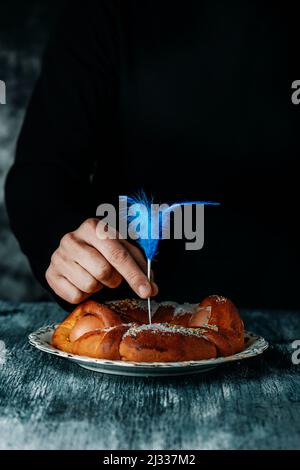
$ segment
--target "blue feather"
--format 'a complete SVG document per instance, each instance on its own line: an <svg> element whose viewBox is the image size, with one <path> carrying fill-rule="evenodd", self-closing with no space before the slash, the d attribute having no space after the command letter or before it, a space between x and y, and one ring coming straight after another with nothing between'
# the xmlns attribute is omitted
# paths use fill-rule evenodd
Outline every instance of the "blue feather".
<svg viewBox="0 0 300 470"><path fill-rule="evenodd" d="M143 250L148 260L152 260L157 253L159 240L163 238L164 228L163 223L164 219L164 215L171 211L177 207L187 205L219 205L219 203L207 201L186 201L175 203L168 207L163 211L160 212L160 216L158 221L158 228L153 225L155 221L153 221L151 209L153 202L153 198L148 198L143 190L135 195L131 196L132 197L121 196L120 199L126 199L127 203L127 207L126 216L128 225L138 218L137 242ZM135 209L134 215L128 215L131 209ZM152 237L154 233L156 237Z"/></svg>
<svg viewBox="0 0 300 470"><path fill-rule="evenodd" d="M132 223L137 216L140 222L139 227L139 235L137 242L141 247L145 253L147 259L152 260L156 255L158 246L159 238L152 238L151 234L152 232L152 227L151 206L153 203L153 199L147 197L144 191L142 191L137 194L128 198L127 196L128 212L130 212L130 208L136 207L138 213L136 216L128 215L128 224ZM141 210L138 209L140 205ZM145 207L146 211L143 210Z"/></svg>

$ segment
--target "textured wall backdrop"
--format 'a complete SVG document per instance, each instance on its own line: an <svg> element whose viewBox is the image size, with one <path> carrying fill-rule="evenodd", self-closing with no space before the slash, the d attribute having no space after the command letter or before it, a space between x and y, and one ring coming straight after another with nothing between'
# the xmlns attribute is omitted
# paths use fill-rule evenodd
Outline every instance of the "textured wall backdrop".
<svg viewBox="0 0 300 470"><path fill-rule="evenodd" d="M0 79L6 83L6 105L0 105L0 299L15 300L37 300L48 297L34 280L27 262L10 230L4 204L4 184L7 172L13 161L16 141L24 115L27 104L40 69L41 59L45 44L61 8L62 2L52 2L47 0L1 0L0 9Z"/></svg>

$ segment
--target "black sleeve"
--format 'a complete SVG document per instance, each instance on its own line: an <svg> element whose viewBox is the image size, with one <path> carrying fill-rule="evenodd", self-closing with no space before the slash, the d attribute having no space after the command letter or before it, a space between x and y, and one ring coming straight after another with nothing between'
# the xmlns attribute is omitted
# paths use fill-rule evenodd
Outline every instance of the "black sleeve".
<svg viewBox="0 0 300 470"><path fill-rule="evenodd" d="M86 218L95 216L97 203L93 198L91 187L91 179L96 158L105 172L109 172L110 159L101 157L102 148L101 143L115 106L118 80L116 13L111 0L103 1L73 2L66 9L46 51L41 74L29 105L17 146L15 162L9 173L6 184L6 203L12 229L18 240L22 250L28 258L35 276L44 287L50 290L45 282L45 272L49 264L52 253L58 246L62 236L78 227Z"/></svg>

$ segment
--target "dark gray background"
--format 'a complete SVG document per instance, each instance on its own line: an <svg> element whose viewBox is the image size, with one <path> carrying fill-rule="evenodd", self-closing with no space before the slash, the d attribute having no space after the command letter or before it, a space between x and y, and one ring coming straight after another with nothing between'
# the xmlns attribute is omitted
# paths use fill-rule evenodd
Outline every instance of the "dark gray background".
<svg viewBox="0 0 300 470"><path fill-rule="evenodd" d="M31 0L1 0L0 9L0 80L5 81L7 89L6 105L0 105L0 298L6 300L39 300L47 297L43 290L38 286L31 273L27 262L10 230L4 204L4 184L7 172L13 161L16 141L23 118L27 103L40 70L41 58L50 33L53 28L62 8L63 2L58 2Z"/></svg>

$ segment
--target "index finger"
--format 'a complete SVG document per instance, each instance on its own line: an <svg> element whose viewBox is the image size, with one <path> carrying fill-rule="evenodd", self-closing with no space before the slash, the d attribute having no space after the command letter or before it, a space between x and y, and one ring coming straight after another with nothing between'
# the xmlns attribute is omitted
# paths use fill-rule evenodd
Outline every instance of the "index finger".
<svg viewBox="0 0 300 470"><path fill-rule="evenodd" d="M107 239L102 241L99 247L100 251L107 260L122 276L126 280L130 286L140 297L145 298L149 297L152 292L152 287L145 274L130 253L124 244L123 244L118 240L111 240Z"/></svg>
<svg viewBox="0 0 300 470"><path fill-rule="evenodd" d="M97 234L96 228L93 230L87 230L85 235L86 241L99 251L106 259L121 275L135 292L142 298L146 298L152 295L152 287L146 275L125 245L122 240L109 238L109 234L106 238L100 238Z"/></svg>

